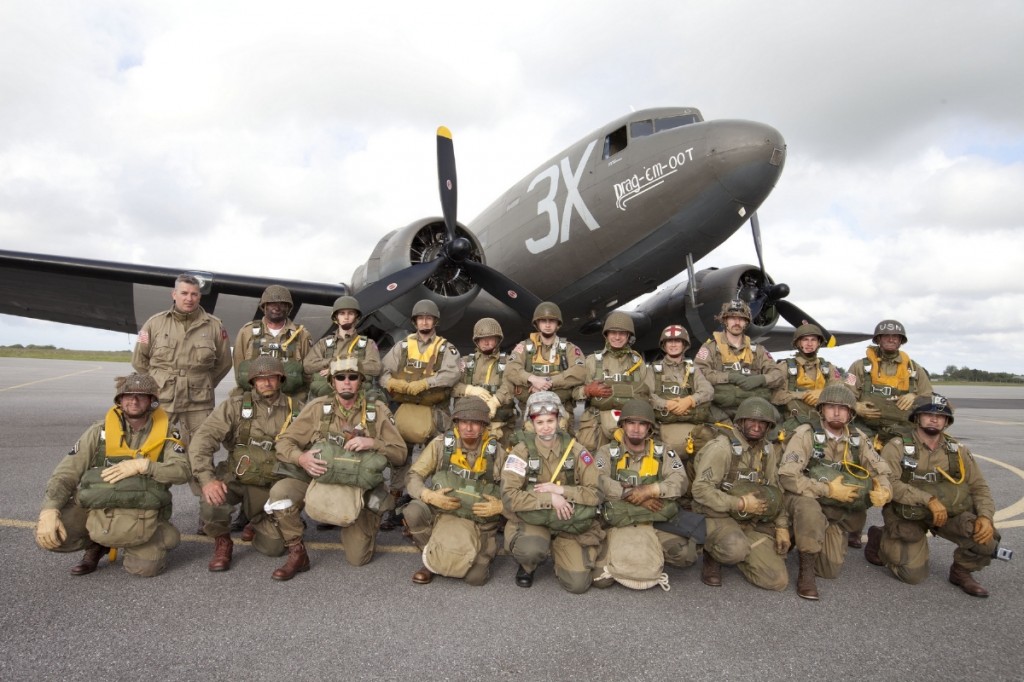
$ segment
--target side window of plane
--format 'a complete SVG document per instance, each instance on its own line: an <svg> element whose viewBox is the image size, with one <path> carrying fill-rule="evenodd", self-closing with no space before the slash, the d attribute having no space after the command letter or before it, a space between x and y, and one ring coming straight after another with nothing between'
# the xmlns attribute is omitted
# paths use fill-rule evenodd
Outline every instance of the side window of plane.
<svg viewBox="0 0 1024 682"><path fill-rule="evenodd" d="M633 139L650 135L654 133L654 121L649 119L630 123L630 134Z"/></svg>
<svg viewBox="0 0 1024 682"><path fill-rule="evenodd" d="M691 114L682 115L656 119L655 124L656 132L667 130L698 122L698 116Z"/></svg>
<svg viewBox="0 0 1024 682"><path fill-rule="evenodd" d="M625 149L627 145L627 138L625 125L609 134L605 137L602 159L607 159Z"/></svg>

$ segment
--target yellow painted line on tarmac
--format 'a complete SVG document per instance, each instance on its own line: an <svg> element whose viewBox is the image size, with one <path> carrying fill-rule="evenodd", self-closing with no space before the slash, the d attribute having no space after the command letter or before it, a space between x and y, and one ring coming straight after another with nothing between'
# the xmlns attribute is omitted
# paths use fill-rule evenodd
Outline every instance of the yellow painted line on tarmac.
<svg viewBox="0 0 1024 682"><path fill-rule="evenodd" d="M996 511L993 521L999 523L1001 527L1015 527L1018 525L1024 525L1024 520L1018 522L1008 523L1003 522L1024 513L1024 496L1011 505ZM1012 472L1024 481L1024 471L1014 466L998 460L980 455L974 453L974 457L1004 468Z"/></svg>
<svg viewBox="0 0 1024 682"><path fill-rule="evenodd" d="M82 370L53 377L46 378L4 388L0 388L0 392L10 391L16 389L52 381L61 380L70 377L86 373L94 372L103 368L100 366L97 366Z"/></svg>

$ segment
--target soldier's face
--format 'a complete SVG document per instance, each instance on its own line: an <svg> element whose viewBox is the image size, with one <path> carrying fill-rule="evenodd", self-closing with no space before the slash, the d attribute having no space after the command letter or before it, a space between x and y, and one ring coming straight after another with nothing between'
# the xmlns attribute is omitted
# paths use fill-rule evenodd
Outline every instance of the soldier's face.
<svg viewBox="0 0 1024 682"><path fill-rule="evenodd" d="M415 319L416 328L418 333L428 334L432 332L435 326L436 322L435 318L430 315L418 315Z"/></svg>
<svg viewBox="0 0 1024 682"><path fill-rule="evenodd" d="M122 394L119 405L126 417L133 419L140 418L149 412L153 400L152 396L145 394Z"/></svg>
<svg viewBox="0 0 1024 682"><path fill-rule="evenodd" d="M841 431L844 426L848 423L851 417L851 412L848 406L829 403L822 406L822 417L827 427L834 431Z"/></svg>
<svg viewBox="0 0 1024 682"><path fill-rule="evenodd" d="M618 330L609 330L606 334L607 341L609 346L614 349L621 349L627 346L629 338L629 332Z"/></svg>
<svg viewBox="0 0 1024 682"><path fill-rule="evenodd" d="M766 434L768 427L768 422L755 419L742 419L739 424L741 430L745 438L749 441L756 441L762 439Z"/></svg>
<svg viewBox="0 0 1024 682"><path fill-rule="evenodd" d="M686 346L684 341L680 339L669 339L664 342L663 348L666 354L673 358L682 356L686 349Z"/></svg>
<svg viewBox="0 0 1024 682"><path fill-rule="evenodd" d="M348 330L352 328L359 314L355 310L347 309L337 311L335 319L339 327L345 330Z"/></svg>
<svg viewBox="0 0 1024 682"><path fill-rule="evenodd" d="M352 400L357 396L361 382L361 376L357 373L351 372L335 374L332 380L337 393L342 399L347 401Z"/></svg>
<svg viewBox="0 0 1024 682"><path fill-rule="evenodd" d="M729 316L724 319L723 325L729 334L735 336L739 336L744 333L748 323L745 318L736 316Z"/></svg>
<svg viewBox="0 0 1024 682"><path fill-rule="evenodd" d="M277 323L281 323L285 321L290 310L290 306L288 304L281 302L271 302L264 305L264 315L270 322Z"/></svg>
<svg viewBox="0 0 1024 682"><path fill-rule="evenodd" d="M465 444L470 447L475 447L480 439L484 426L480 421L459 419L455 420L456 428L458 428L460 437Z"/></svg>
<svg viewBox="0 0 1024 682"><path fill-rule="evenodd" d="M884 351L890 353L896 352L901 345L902 337L897 334L883 334L878 337L879 347Z"/></svg>
<svg viewBox="0 0 1024 682"><path fill-rule="evenodd" d="M551 318L544 318L537 320L535 324L538 331L545 337L550 337L556 334L559 326L557 319Z"/></svg>
<svg viewBox="0 0 1024 682"><path fill-rule="evenodd" d="M796 345L801 352L807 355L813 355L820 348L820 338L813 335L806 335L799 338Z"/></svg>
<svg viewBox="0 0 1024 682"><path fill-rule="evenodd" d="M196 310L199 306L201 295L199 287L188 283L177 283L172 293L172 300L175 309L182 313L190 313Z"/></svg>
<svg viewBox="0 0 1024 682"><path fill-rule="evenodd" d="M650 430L650 425L644 421L639 420L627 419L622 422L624 434L629 443L634 446L642 445Z"/></svg>
<svg viewBox="0 0 1024 682"><path fill-rule="evenodd" d="M542 440L549 441L553 439L557 431L558 419L556 414L540 414L532 417L534 429L538 438Z"/></svg>
<svg viewBox="0 0 1024 682"><path fill-rule="evenodd" d="M476 339L476 343L477 347L482 353L489 354L497 348L499 341L499 337L495 336L489 336Z"/></svg>
<svg viewBox="0 0 1024 682"><path fill-rule="evenodd" d="M272 375L256 377L252 380L252 384L258 395L265 398L271 398L277 395L280 389L281 379L279 375Z"/></svg>
<svg viewBox="0 0 1024 682"><path fill-rule="evenodd" d="M920 413L916 418L918 426L922 431L931 436L939 434L947 425L947 416L935 413Z"/></svg>

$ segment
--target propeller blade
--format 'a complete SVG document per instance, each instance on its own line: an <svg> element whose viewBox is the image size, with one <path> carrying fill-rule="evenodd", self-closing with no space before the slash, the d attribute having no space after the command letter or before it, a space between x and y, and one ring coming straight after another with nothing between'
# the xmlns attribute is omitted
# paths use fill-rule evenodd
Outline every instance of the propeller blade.
<svg viewBox="0 0 1024 682"><path fill-rule="evenodd" d="M826 340L826 347L835 347L836 343L836 338L819 322L813 318L800 308L791 302L786 300L780 300L776 302L776 306L779 313L787 322L795 328L805 323L813 324L817 326L821 329Z"/></svg>
<svg viewBox="0 0 1024 682"><path fill-rule="evenodd" d="M758 259L760 269L763 277L765 274L765 270L762 252L762 243L758 216L756 210L751 216L750 220L755 248Z"/></svg>
<svg viewBox="0 0 1024 682"><path fill-rule="evenodd" d="M354 294L364 310L378 310L424 282L436 273L445 262L443 258L437 258L432 261L413 265L390 275L386 278L370 284Z"/></svg>
<svg viewBox="0 0 1024 682"><path fill-rule="evenodd" d="M537 305L541 303L541 299L527 289L493 268L478 262L467 260L462 264L474 282L496 299L513 309L525 320L530 320Z"/></svg>
<svg viewBox="0 0 1024 682"><path fill-rule="evenodd" d="M452 136L450 131L444 126L440 126L437 131L437 153L439 188L443 215L447 232L447 240L450 244L456 239L457 191L456 168Z"/></svg>

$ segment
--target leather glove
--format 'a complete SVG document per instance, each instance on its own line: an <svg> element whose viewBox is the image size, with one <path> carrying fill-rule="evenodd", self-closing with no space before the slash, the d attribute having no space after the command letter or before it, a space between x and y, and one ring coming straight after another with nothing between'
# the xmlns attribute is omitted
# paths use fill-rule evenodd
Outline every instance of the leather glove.
<svg viewBox="0 0 1024 682"><path fill-rule="evenodd" d="M497 411L501 406L500 400L494 395L488 394L484 399L488 406L489 410L489 417L493 418Z"/></svg>
<svg viewBox="0 0 1024 682"><path fill-rule="evenodd" d="M768 503L752 493L749 493L739 498L740 502L739 512L757 516L767 511L768 507Z"/></svg>
<svg viewBox="0 0 1024 682"><path fill-rule="evenodd" d="M687 396L680 398L675 398L671 399L666 402L666 407L672 414L680 416L684 415L695 407L696 403L694 398L691 396Z"/></svg>
<svg viewBox="0 0 1024 682"><path fill-rule="evenodd" d="M917 397L917 395L913 393L907 393L897 398L896 403L897 408L903 411L909 410L913 405L914 401Z"/></svg>
<svg viewBox="0 0 1024 682"><path fill-rule="evenodd" d="M948 521L948 511L940 500L936 497L932 497L927 501L927 506L932 515L933 519L931 525L934 527L942 527Z"/></svg>
<svg viewBox="0 0 1024 682"><path fill-rule="evenodd" d="M857 415L865 419L878 419L881 415L881 411L871 403L866 401L862 402L858 401L856 404L855 410Z"/></svg>
<svg viewBox="0 0 1024 682"><path fill-rule="evenodd" d="M817 405L821 395L822 389L814 389L806 392L802 397L803 402L812 407Z"/></svg>
<svg viewBox="0 0 1024 682"><path fill-rule="evenodd" d="M424 489L420 495L420 499L427 504L440 509L448 511L453 511L461 506L460 501L446 495L453 489L450 487L446 487L438 490Z"/></svg>
<svg viewBox="0 0 1024 682"><path fill-rule="evenodd" d="M385 388L390 392L394 392L404 394L407 392L408 382L402 379L390 378L387 382Z"/></svg>
<svg viewBox="0 0 1024 682"><path fill-rule="evenodd" d="M415 380L417 381L408 382L406 388L405 393L408 395L415 396L422 393L428 389L428 384L427 380Z"/></svg>
<svg viewBox="0 0 1024 682"><path fill-rule="evenodd" d="M740 388L745 391L752 391L758 388L766 385L766 376L759 374L746 374L736 373L739 375L737 379L734 383Z"/></svg>
<svg viewBox="0 0 1024 682"><path fill-rule="evenodd" d="M466 385L464 388L464 395L469 396L478 397L486 401L491 395L490 391L480 386Z"/></svg>
<svg viewBox="0 0 1024 682"><path fill-rule="evenodd" d="M882 507L892 499L892 494L891 490L882 486L877 478L873 480L872 489L869 493L869 496L872 506L878 507Z"/></svg>
<svg viewBox="0 0 1024 682"><path fill-rule="evenodd" d="M594 380L585 385L584 390L585 396L589 398L606 398L611 396L613 392L611 387L604 383Z"/></svg>
<svg viewBox="0 0 1024 682"><path fill-rule="evenodd" d="M974 527L974 532L972 538L974 542L980 545L986 545L993 540L995 531L992 520L987 517L980 516L975 520Z"/></svg>
<svg viewBox="0 0 1024 682"><path fill-rule="evenodd" d="M66 530L60 518L60 511L56 509L43 509L40 513L35 535L36 542L41 548L49 550L56 550L62 545L67 536Z"/></svg>
<svg viewBox="0 0 1024 682"><path fill-rule="evenodd" d="M150 459L142 457L122 461L101 471L101 477L107 483L113 484L132 476L143 475L149 471L151 463Z"/></svg>
<svg viewBox="0 0 1024 682"><path fill-rule="evenodd" d="M488 494L484 494L485 501L479 502L472 505L472 511L475 516L482 517L494 516L502 513L503 509L503 505L501 500Z"/></svg>
<svg viewBox="0 0 1024 682"><path fill-rule="evenodd" d="M663 507L663 501L659 498L652 498L646 500L639 505L650 511L656 513L661 511Z"/></svg>
<svg viewBox="0 0 1024 682"><path fill-rule="evenodd" d="M842 503L849 503L855 500L859 491L858 487L844 483L841 476L837 475L835 478L828 482L828 498L835 500Z"/></svg>
<svg viewBox="0 0 1024 682"><path fill-rule="evenodd" d="M660 498L661 494L659 485L657 483L647 484L631 488L623 495L623 499L628 502L635 505L640 505L645 501L651 499Z"/></svg>
<svg viewBox="0 0 1024 682"><path fill-rule="evenodd" d="M788 552L792 544L790 534L788 528L776 527L775 532L775 546L777 554L784 555Z"/></svg>

